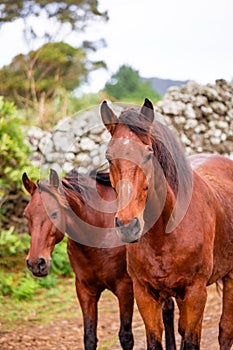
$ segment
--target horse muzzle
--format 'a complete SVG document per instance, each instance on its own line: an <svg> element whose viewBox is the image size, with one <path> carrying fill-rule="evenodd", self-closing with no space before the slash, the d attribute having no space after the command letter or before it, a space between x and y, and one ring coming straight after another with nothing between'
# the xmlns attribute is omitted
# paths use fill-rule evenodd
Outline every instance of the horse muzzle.
<svg viewBox="0 0 233 350"><path fill-rule="evenodd" d="M35 260L35 262L31 262L33 261L29 259L26 259L26 263L28 268L33 274L34 276L39 277L44 277L48 275L50 268L50 260L47 260L41 257Z"/></svg>
<svg viewBox="0 0 233 350"><path fill-rule="evenodd" d="M115 225L117 233L120 239L125 243L132 243L136 242L140 239L141 235L141 227L139 219L136 217L131 220L128 224L124 224L117 216L115 219Z"/></svg>

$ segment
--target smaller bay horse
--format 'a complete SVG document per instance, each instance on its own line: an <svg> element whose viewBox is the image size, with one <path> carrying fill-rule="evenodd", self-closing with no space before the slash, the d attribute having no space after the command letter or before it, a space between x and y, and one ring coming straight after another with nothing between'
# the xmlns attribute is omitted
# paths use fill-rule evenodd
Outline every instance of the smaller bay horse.
<svg viewBox="0 0 233 350"><path fill-rule="evenodd" d="M181 350L199 350L200 346L203 315L207 296L207 286L222 279L223 285L223 304L219 330L219 342L221 350L230 350L233 343L233 161L225 157L212 154L199 154L187 158L178 142L166 126L156 120L152 103L147 98L141 108L127 108L117 117L105 101L101 105L102 120L111 136L106 155L110 165L110 176L111 182L117 193L118 208L115 218L116 231L123 242L127 242L127 257L128 271L133 281L135 298L146 327L148 350L162 350L162 318L161 305L169 297L175 297L180 311L179 332L182 338Z"/></svg>
<svg viewBox="0 0 233 350"><path fill-rule="evenodd" d="M42 277L48 274L51 261L51 256L55 245L63 239L66 231L68 235L67 249L70 262L76 277L76 290L83 314L84 330L84 344L85 350L95 350L97 346L97 304L102 292L107 288L118 298L120 314L120 325L119 338L123 350L133 350L134 341L132 331L132 320L134 299L132 282L126 270L126 248L115 235L114 218L116 209L115 204L116 195L110 184L109 175L105 173L99 173L93 176L78 174L75 170L60 180L56 172L51 169L49 182L34 182L24 173L22 179L25 188L31 196L30 201L25 210L25 215L28 221L29 233L31 237L30 248L26 261L29 269L35 276ZM167 350L175 350L175 344L173 323L174 309L173 301L169 300L164 309L164 316L166 343Z"/></svg>

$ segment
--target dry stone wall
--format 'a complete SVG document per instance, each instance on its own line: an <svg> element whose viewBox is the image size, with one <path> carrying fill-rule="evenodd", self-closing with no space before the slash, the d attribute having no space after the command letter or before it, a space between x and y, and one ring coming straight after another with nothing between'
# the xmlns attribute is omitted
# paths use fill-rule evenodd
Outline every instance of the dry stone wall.
<svg viewBox="0 0 233 350"><path fill-rule="evenodd" d="M233 83L229 83L223 80L219 80L213 85L209 84L204 86L191 81L182 87L170 87L162 100L158 102L155 107L155 111L161 114L164 120L177 136L183 145L187 154L191 154L203 152L214 152L226 155L233 159ZM109 136L101 121L99 113L99 106L88 111L78 113L74 116L65 118L59 122L53 130L49 131L43 131L37 127L33 127L28 131L27 141L34 152L31 158L33 165L42 169L54 168L60 171L68 172L74 167L79 167L80 171L85 172L95 167L99 166L105 162L105 151ZM114 105L113 108L116 113L119 114L121 107Z"/></svg>
<svg viewBox="0 0 233 350"><path fill-rule="evenodd" d="M74 167L78 167L81 172L86 172L94 168L99 166L105 162L105 150L109 137L108 133L104 128L99 115L99 106L88 111L82 112L70 117L65 118L58 123L52 131L43 131L39 128L33 127L27 132L27 143L29 144L33 151L31 158L32 164L37 167L43 172L50 168L56 169L59 172L64 171L65 173L69 171Z"/></svg>
<svg viewBox="0 0 233 350"><path fill-rule="evenodd" d="M167 123L177 135L185 147L186 153L191 154L203 152L217 153L229 156L233 159L233 83L228 83L224 80L217 80L215 85L210 84L203 86L194 82L190 82L182 87L170 87L163 99L156 105L155 110L163 115Z"/></svg>

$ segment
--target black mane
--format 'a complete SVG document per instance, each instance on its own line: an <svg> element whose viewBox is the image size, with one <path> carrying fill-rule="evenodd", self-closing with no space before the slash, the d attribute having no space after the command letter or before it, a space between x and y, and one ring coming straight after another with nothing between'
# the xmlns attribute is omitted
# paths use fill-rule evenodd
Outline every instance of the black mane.
<svg viewBox="0 0 233 350"><path fill-rule="evenodd" d="M168 127L157 121L154 121L151 127L150 127L142 114L137 109L130 108L122 112L118 119L118 123L126 124L132 132L136 134L140 138L143 143L147 144L149 138L151 141L155 156L160 164L166 178L175 195L178 193L179 182L178 175L182 175L182 181L186 181L186 175L189 182L189 175L191 171L189 163L179 143L170 131Z"/></svg>
<svg viewBox="0 0 233 350"><path fill-rule="evenodd" d="M68 200L69 197L74 199L75 201L77 197L84 203L90 199L92 194L92 190L95 191L96 181L106 186L111 186L110 178L109 173L101 171L97 169L92 170L89 174L83 174L77 171L74 167L67 175L61 179L62 188L65 196ZM61 190L59 194L50 184L47 180L43 182L38 182L38 186L40 191L45 191L50 193L58 199L62 199L63 195Z"/></svg>
<svg viewBox="0 0 233 350"><path fill-rule="evenodd" d="M110 186L111 188L110 176L109 171L104 171L97 169L95 169L90 172L90 177L94 179L98 182L106 186Z"/></svg>

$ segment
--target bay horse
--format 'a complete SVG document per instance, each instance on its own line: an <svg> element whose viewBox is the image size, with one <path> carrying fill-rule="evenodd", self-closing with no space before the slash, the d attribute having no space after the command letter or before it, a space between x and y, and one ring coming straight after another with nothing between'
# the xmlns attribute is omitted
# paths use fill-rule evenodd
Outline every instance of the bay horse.
<svg viewBox="0 0 233 350"><path fill-rule="evenodd" d="M131 350L134 345L132 330L132 320L134 299L132 282L126 270L126 247L116 238L114 226L114 217L116 209L115 202L116 194L110 185L109 174L93 172L89 175L80 174L76 171L73 171L60 180L56 171L51 170L49 182L34 182L24 173L22 179L25 188L31 196L30 202L25 209L25 215L28 221L30 239L30 249L26 260L28 268L35 276L42 277L48 274L52 255L55 245L63 239L66 231L68 233L67 250L70 262L76 277L76 292L83 313L84 331L84 344L85 350L95 350L97 346L97 304L102 292L106 289L110 290L117 298L119 303L120 321L119 339L122 349ZM167 350L175 350L175 344L173 323L174 309L173 301L170 300L166 305L163 315L164 319Z"/></svg>
<svg viewBox="0 0 233 350"><path fill-rule="evenodd" d="M153 105L146 98L142 108L125 108L118 118L105 100L101 106L100 112L104 124L111 135L106 154L110 167L110 180L117 193L118 210L115 216L116 231L121 240L128 243L127 248L128 271L133 281L135 298L145 325L148 350L161 350L162 326L161 308L164 301L171 296L175 298L179 309L179 332L182 339L181 350L199 350L200 346L203 315L207 297L207 286L222 279L223 285L223 300L222 313L219 326L219 342L221 350L229 350L233 342L233 161L223 156L211 154L202 154L186 157L179 143L166 126L156 120Z"/></svg>

